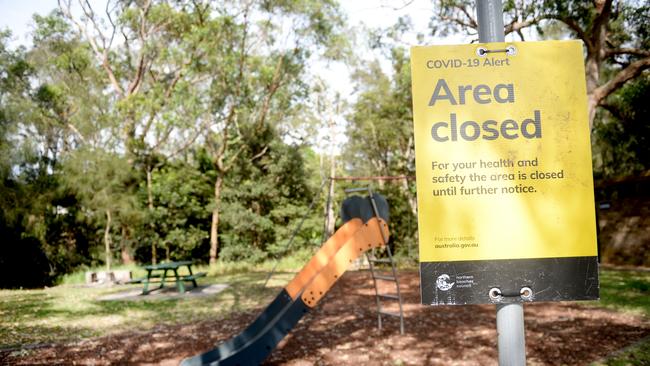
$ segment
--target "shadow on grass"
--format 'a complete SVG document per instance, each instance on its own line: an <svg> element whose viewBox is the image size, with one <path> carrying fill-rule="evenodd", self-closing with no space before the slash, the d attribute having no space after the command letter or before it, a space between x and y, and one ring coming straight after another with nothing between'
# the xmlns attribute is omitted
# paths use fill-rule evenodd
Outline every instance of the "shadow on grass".
<svg viewBox="0 0 650 366"><path fill-rule="evenodd" d="M624 310L642 314L650 318L650 272L609 270L602 270L600 274L601 286L601 298L599 306L605 306L617 310Z"/></svg>
<svg viewBox="0 0 650 366"><path fill-rule="evenodd" d="M205 277L201 283L228 283L229 287L215 295L196 297L173 297L157 298L153 297L136 301L107 300L99 301L99 297L129 289L139 289L139 285L120 286L109 288L94 288L79 286L61 286L44 290L0 291L0 313L2 317L0 324L0 349L19 348L21 345L70 341L119 332L147 330L159 325L172 325L216 318L222 319L234 312L240 312L265 306L279 290L279 287L261 288L267 273L253 272ZM291 274L281 273L280 277L292 276Z"/></svg>

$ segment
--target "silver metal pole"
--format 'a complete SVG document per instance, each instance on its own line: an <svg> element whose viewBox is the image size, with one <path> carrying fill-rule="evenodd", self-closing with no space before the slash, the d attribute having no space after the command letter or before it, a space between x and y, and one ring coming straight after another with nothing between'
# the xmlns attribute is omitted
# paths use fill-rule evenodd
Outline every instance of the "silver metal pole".
<svg viewBox="0 0 650 366"><path fill-rule="evenodd" d="M497 321L498 344L499 366L521 366L526 365L525 340L523 306L521 303L514 303L510 304L497 304Z"/></svg>
<svg viewBox="0 0 650 366"><path fill-rule="evenodd" d="M509 304L497 304L497 324L498 342L499 366L521 366L526 365L524 320L523 311L523 304L519 303L513 303ZM501 0L476 0L479 37L479 43L502 42L505 40L503 20L503 9Z"/></svg>
<svg viewBox="0 0 650 366"><path fill-rule="evenodd" d="M505 40L503 19L503 11L502 2L499 0L477 0L477 15L479 38L479 43L498 42L502 42Z"/></svg>

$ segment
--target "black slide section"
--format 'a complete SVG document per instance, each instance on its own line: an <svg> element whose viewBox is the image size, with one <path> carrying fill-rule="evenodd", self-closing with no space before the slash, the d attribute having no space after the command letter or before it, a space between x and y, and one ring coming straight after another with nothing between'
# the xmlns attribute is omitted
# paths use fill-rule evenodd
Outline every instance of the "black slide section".
<svg viewBox="0 0 650 366"><path fill-rule="evenodd" d="M180 363L184 366L196 366L203 365L226 358L244 346L258 335L269 323L286 309L292 301L288 293L283 289L280 293L267 307L248 327L236 336L228 340L209 351L186 359Z"/></svg>
<svg viewBox="0 0 650 366"><path fill-rule="evenodd" d="M360 218L364 223L375 216L371 201L368 197L352 196L342 202L340 215L344 223L354 218ZM387 224L389 221L388 213L389 209L388 204L385 198L381 195L377 193L373 193L373 197L377 206L377 210L380 218L384 220Z"/></svg>
<svg viewBox="0 0 650 366"><path fill-rule="evenodd" d="M192 365L239 366L252 366L259 365L273 350L278 344L310 309L303 302L301 298L297 298L294 302L290 303L273 318L264 324L257 334L252 335L247 342L236 349L229 350L228 353L220 353L218 358L214 359L202 358L202 356L210 354L214 357L213 351L218 351L223 345L201 355L186 359L180 364L184 366Z"/></svg>

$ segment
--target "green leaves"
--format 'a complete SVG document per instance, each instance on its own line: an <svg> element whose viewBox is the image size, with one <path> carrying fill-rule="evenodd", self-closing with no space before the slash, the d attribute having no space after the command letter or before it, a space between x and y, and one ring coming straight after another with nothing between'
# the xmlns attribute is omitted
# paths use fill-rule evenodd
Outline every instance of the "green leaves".
<svg viewBox="0 0 650 366"><path fill-rule="evenodd" d="M602 114L600 120L595 126L593 134L594 169L596 174L603 178L613 178L642 173L650 168L650 125L647 121L650 117L650 108L647 101L650 97L650 77L646 76L629 83L618 92L610 97L606 106L607 112Z"/></svg>
<svg viewBox="0 0 650 366"><path fill-rule="evenodd" d="M207 253L205 249L209 236L209 224L210 212L208 206L211 195L211 186L209 178L199 171L195 163L178 161L154 172L152 191L155 209L148 212L147 220L151 225L144 228L148 235L156 235L159 246L167 249L171 259L205 258ZM140 187L141 194L146 197L146 187L143 182ZM155 232L149 232L152 228Z"/></svg>
<svg viewBox="0 0 650 366"><path fill-rule="evenodd" d="M346 134L349 138L345 148L344 156L349 176L413 176L415 172L412 121L412 112L410 70L410 63L405 49L397 46L390 49L392 73L387 75L381 68L379 62L367 63L355 73L355 78L361 92L348 117L349 123ZM415 260L417 256L417 225L414 181L396 180L363 183L381 187L379 191L386 196L391 208L391 241L394 245L393 252L402 255L407 259Z"/></svg>
<svg viewBox="0 0 650 366"><path fill-rule="evenodd" d="M287 145L276 131L284 121L296 117L308 93L307 64L316 54L335 59L348 52L342 15L335 1L292 0L277 2L194 1L182 3L162 1L142 2L112 1L108 9L92 9L90 3L61 1L59 9L45 16L34 16L33 42L29 49L7 50L8 31L0 34L0 164L2 221L0 229L15 233L10 240L15 245L19 232L33 240L28 247L45 254L44 264L52 278L80 264L97 264L119 256L147 262L163 258L208 260L212 213L221 213L221 223L214 230L223 243L224 258L258 260L281 253L293 222L301 217L313 194L301 148ZM297 247L311 245L320 226L317 213L298 234ZM14 253L22 264L27 255ZM217 178L223 192L215 193Z"/></svg>

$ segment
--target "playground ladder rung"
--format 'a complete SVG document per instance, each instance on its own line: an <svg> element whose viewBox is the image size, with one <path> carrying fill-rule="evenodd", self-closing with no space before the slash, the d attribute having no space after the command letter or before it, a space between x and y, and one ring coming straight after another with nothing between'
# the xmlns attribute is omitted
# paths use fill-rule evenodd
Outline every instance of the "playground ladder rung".
<svg viewBox="0 0 650 366"><path fill-rule="evenodd" d="M392 276L378 275L375 274L373 278L387 281L391 281L396 282L397 280L396 278Z"/></svg>
<svg viewBox="0 0 650 366"><path fill-rule="evenodd" d="M401 314L399 313L395 313L381 310L380 313L380 314L390 316L401 318Z"/></svg>
<svg viewBox="0 0 650 366"><path fill-rule="evenodd" d="M377 263L391 263L393 262L389 259L387 258L384 258L380 259L370 259L372 262Z"/></svg>
<svg viewBox="0 0 650 366"><path fill-rule="evenodd" d="M367 258L375 290L375 296L378 314L378 328L381 332L382 326L382 315L390 316L399 318L400 322L400 334L404 335L404 325L403 306L395 262L391 252L390 246L386 245L385 250L386 258L376 258L374 247L371 253L366 253ZM375 217L379 218L379 215L376 203L370 187L360 188L347 189L346 193L367 191L372 208ZM395 283L396 289L396 294L380 294L379 291L377 280L389 281ZM396 300L399 306L399 312L397 313L382 310L381 299ZM375 263L390 264L392 275L382 274L376 274L375 269ZM382 235L384 242L387 243L388 239L383 233Z"/></svg>

